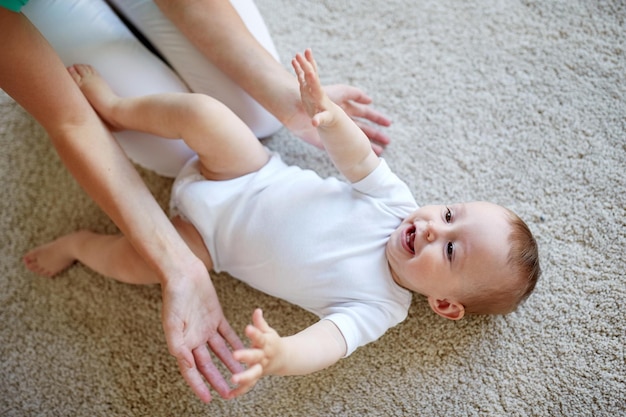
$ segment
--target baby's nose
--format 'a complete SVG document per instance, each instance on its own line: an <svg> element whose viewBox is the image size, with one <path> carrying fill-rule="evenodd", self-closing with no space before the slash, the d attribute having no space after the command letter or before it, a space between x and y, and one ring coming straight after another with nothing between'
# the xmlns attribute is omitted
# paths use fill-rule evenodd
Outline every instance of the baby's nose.
<svg viewBox="0 0 626 417"><path fill-rule="evenodd" d="M428 242L431 243L436 239L436 233L435 229L434 224L432 221L428 221L426 225L425 232L425 237Z"/></svg>
<svg viewBox="0 0 626 417"><path fill-rule="evenodd" d="M425 221L420 225L416 225L417 230L421 233L420 234L427 242L432 243L436 238L436 232L434 223L431 221Z"/></svg>

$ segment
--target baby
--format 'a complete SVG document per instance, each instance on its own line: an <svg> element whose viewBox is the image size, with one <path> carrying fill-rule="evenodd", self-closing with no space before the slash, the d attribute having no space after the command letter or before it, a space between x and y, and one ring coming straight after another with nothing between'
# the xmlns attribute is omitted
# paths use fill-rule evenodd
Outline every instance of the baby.
<svg viewBox="0 0 626 417"><path fill-rule="evenodd" d="M311 171L284 164L278 155L265 148L241 120L221 103L205 95L180 93L128 98L119 98L90 66L76 65L69 72L102 118L114 128L140 130L168 138L182 138L198 155L187 163L173 185L171 201L174 225L188 244L209 269L225 271L257 289L300 306L318 315L321 320L293 336L281 337L266 322L259 308L253 313L252 324L245 329L252 347L232 352L235 359L246 364L247 369L232 376L238 395L250 389L261 376L306 374L328 367L360 346L369 343L406 318L413 292L424 295L434 313L455 321L468 314L503 314L511 311L532 292L540 274L537 245L526 223L506 208L485 202L418 207L409 189L372 150L369 140L351 118L327 97L320 84L316 64L310 49L291 60L299 81L302 103L323 140L325 150L347 182L332 178L323 179ZM123 236L101 235L81 230L29 251L24 259L29 270L51 277L78 261L109 277L132 284L158 284L157 278Z"/></svg>

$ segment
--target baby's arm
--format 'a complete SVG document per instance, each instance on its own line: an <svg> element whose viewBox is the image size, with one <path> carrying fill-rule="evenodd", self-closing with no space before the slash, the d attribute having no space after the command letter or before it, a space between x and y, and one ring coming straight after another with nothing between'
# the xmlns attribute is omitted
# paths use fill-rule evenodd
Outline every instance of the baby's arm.
<svg viewBox="0 0 626 417"><path fill-rule="evenodd" d="M311 50L307 49L303 55L297 54L292 63L300 85L301 100L307 112L312 119L312 124L317 128L325 148L338 170L351 182L356 182L364 178L378 166L379 162L378 156L373 152L368 138L363 132L345 112L342 108L329 99L320 85L316 63Z"/></svg>
<svg viewBox="0 0 626 417"><path fill-rule="evenodd" d="M246 334L252 342L251 348L235 351L233 355L235 359L248 365L248 369L240 373L234 375L232 381L239 386L233 391L235 397L249 391L261 377L267 375L304 375L323 369L335 363L345 355L347 349L343 336L335 324L328 320L323 320L290 337L280 337L276 331L270 327L264 319L261 309L257 309L253 314L253 325L246 326Z"/></svg>

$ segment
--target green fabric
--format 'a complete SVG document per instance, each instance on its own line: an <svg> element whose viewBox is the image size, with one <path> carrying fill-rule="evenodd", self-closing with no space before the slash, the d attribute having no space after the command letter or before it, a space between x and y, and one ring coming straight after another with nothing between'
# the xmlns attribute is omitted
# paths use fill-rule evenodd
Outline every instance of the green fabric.
<svg viewBox="0 0 626 417"><path fill-rule="evenodd" d="M16 12L20 12L21 8L29 1L27 0L0 0L0 6L13 11Z"/></svg>

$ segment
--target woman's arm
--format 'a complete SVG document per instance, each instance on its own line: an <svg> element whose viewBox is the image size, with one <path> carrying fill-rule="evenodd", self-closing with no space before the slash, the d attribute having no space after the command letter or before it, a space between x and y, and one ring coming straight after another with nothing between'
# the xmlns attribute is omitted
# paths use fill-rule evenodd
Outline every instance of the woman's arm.
<svg viewBox="0 0 626 417"><path fill-rule="evenodd" d="M287 337L280 337L276 331L267 324L260 309L256 309L253 315L253 325L246 326L246 334L250 339L253 345L248 349L235 351L233 355L238 360L248 365L248 369L233 376L232 381L239 386L235 389L235 395L240 395L250 390L262 376L271 375L304 375L321 370L334 364L346 354L347 347L343 336L334 323L328 320L322 320L294 335Z"/></svg>
<svg viewBox="0 0 626 417"><path fill-rule="evenodd" d="M228 0L154 0L160 9L197 48L216 66L272 114L289 129L304 140L317 146L321 146L319 135L312 126L301 104L297 79L267 52L248 30L236 11ZM352 118L365 120L380 126L387 126L391 123L385 116L370 107L371 99L358 88L342 85L327 86L329 97L344 109ZM389 144L389 138L368 123L358 123L372 142L371 146L380 154L384 145Z"/></svg>
<svg viewBox="0 0 626 417"><path fill-rule="evenodd" d="M125 154L100 120L67 72L57 55L37 30L22 14L12 12L0 7L0 37L5 40L0 44L0 86L35 118L45 129L64 164L81 186L116 224L161 278L163 295L163 322L170 352L177 358L182 374L197 395L205 401L210 400L210 393L197 369L210 369L203 374L222 396L228 396L230 390L223 378L214 368L206 347L207 341L234 373L242 368L232 358L225 345L224 338L236 348L242 345L224 317L206 268L184 243L147 188Z"/></svg>

